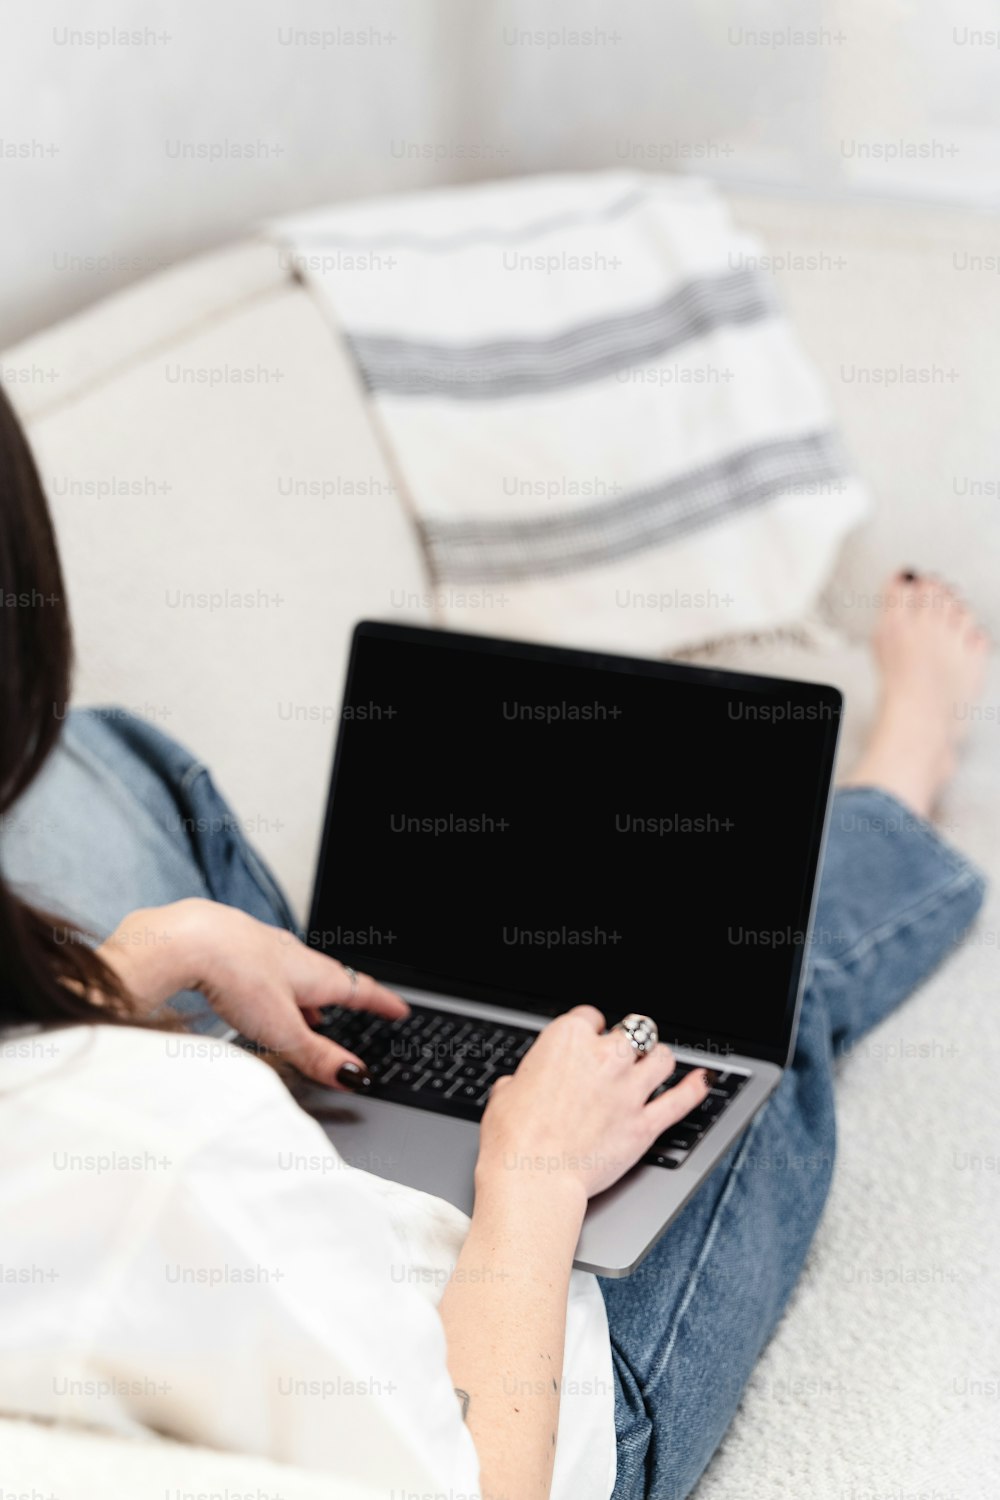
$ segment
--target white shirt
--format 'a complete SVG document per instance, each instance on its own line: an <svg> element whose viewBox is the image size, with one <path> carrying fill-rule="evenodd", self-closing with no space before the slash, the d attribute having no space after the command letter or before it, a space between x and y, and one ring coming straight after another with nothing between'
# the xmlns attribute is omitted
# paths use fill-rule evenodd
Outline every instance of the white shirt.
<svg viewBox="0 0 1000 1500"><path fill-rule="evenodd" d="M316 1122L300 1110L272 1070L237 1048L205 1038L99 1025L0 1038L0 1409L131 1432L149 1428L192 1442L269 1457L385 1491L478 1494L478 1459L449 1377L443 1328L435 1310L468 1229L469 1218L447 1203L347 1166ZM571 1283L553 1495L558 1500L608 1500L616 1476L611 1353L603 1299L595 1277L574 1271Z"/></svg>

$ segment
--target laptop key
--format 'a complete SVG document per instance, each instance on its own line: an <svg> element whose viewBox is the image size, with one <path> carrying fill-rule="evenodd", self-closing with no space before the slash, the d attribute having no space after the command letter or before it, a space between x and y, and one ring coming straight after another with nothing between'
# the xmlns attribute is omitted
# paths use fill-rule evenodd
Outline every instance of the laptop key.
<svg viewBox="0 0 1000 1500"><path fill-rule="evenodd" d="M728 1097L724 1095L709 1093L705 1098L685 1119L709 1122L714 1121L723 1111L729 1103Z"/></svg>
<svg viewBox="0 0 1000 1500"><path fill-rule="evenodd" d="M694 1069L695 1065L688 1063L678 1063L673 1073L660 1085L652 1092L651 1099L656 1098L660 1095L676 1085Z"/></svg>
<svg viewBox="0 0 1000 1500"><path fill-rule="evenodd" d="M432 1053L420 1059L420 1065L436 1075L443 1076L450 1073L453 1065L453 1060L446 1054Z"/></svg>
<svg viewBox="0 0 1000 1500"><path fill-rule="evenodd" d="M464 1083L455 1083L448 1092L447 1098L455 1098L465 1103L475 1103L480 1097L482 1090L478 1085Z"/></svg>
<svg viewBox="0 0 1000 1500"><path fill-rule="evenodd" d="M736 1073L721 1074L713 1084L713 1092L719 1092L724 1094L728 1097L733 1097L747 1081L747 1075Z"/></svg>

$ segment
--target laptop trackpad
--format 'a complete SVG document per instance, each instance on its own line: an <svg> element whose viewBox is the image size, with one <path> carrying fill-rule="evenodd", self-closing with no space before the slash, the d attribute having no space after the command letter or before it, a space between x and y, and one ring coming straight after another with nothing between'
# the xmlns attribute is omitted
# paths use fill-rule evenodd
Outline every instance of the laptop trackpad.
<svg viewBox="0 0 1000 1500"><path fill-rule="evenodd" d="M450 1202L470 1214L474 1197L474 1173L479 1141L478 1124L385 1101L361 1099L319 1089L302 1102L319 1121L338 1151L351 1166L416 1188Z"/></svg>

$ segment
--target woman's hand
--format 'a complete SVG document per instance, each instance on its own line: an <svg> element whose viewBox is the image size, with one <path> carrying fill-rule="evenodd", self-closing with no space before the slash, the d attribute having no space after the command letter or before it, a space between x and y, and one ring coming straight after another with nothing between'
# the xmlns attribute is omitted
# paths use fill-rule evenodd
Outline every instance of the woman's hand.
<svg viewBox="0 0 1000 1500"><path fill-rule="evenodd" d="M584 1201L616 1182L649 1148L657 1137L704 1099L709 1087L704 1070L695 1070L649 1103L650 1096L674 1071L674 1055L664 1043L645 1055L638 1055L622 1031L605 1032L605 1018L592 1006L579 1006L551 1022L540 1034L513 1075L499 1079L493 1088L482 1122L476 1187L495 1186L503 1172L541 1175L554 1196L563 1185Z"/></svg>
<svg viewBox="0 0 1000 1500"><path fill-rule="evenodd" d="M264 924L237 909L195 898L129 914L98 952L119 975L125 986L148 1013L182 990L203 992L217 1013L249 1039L262 1043L324 1086L341 1087L336 1076L344 1064L353 1064L363 1079L365 1066L357 1056L312 1030L309 1023L321 1008L338 1003L396 1020L410 1014L405 1001L366 975L359 975L356 989L342 964L302 944L291 932Z"/></svg>

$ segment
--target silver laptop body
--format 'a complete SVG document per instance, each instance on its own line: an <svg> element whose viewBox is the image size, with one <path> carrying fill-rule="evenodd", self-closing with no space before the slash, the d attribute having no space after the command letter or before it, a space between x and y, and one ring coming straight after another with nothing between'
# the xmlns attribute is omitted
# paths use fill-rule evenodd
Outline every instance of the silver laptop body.
<svg viewBox="0 0 1000 1500"><path fill-rule="evenodd" d="M349 872L356 860L338 839L338 806L364 804L364 787L346 778L343 743L359 720L351 711L359 689L354 668L368 641L377 641L383 651L397 644L407 650L407 674L434 673L434 651L445 643L469 653L506 651L514 665L528 652L534 662L549 662L556 677L567 661L612 671L619 662L659 677L668 702L672 681L706 682L715 689L734 683L734 693L758 692L767 703L792 702L826 708L825 728L814 744L812 825L803 861L798 953L790 956L790 982L779 1045L742 1052L708 1035L702 1048L674 1041L661 1024L661 1036L672 1043L677 1060L745 1074L747 1081L718 1119L674 1170L642 1163L589 1205L575 1259L576 1266L611 1278L629 1275L713 1169L741 1137L779 1083L793 1053L827 817L841 705L840 693L826 686L760 678L663 663L630 663L627 659L365 621L356 629L345 691L345 704L310 919L309 940L395 988L410 1002L450 1013L540 1031L549 1018L514 998L503 1003L454 992L460 985L413 984L398 974L408 955L394 951L388 964L379 953L328 944L330 893L323 875L334 867ZM379 1097L312 1088L304 1098L348 1164L443 1198L471 1213L479 1128L477 1122ZM672 938L664 933L663 963L670 971ZM775 739L774 755L787 753ZM364 689L372 703L370 674ZM799 753L793 738L786 745ZM474 866L465 877L475 881Z"/></svg>

